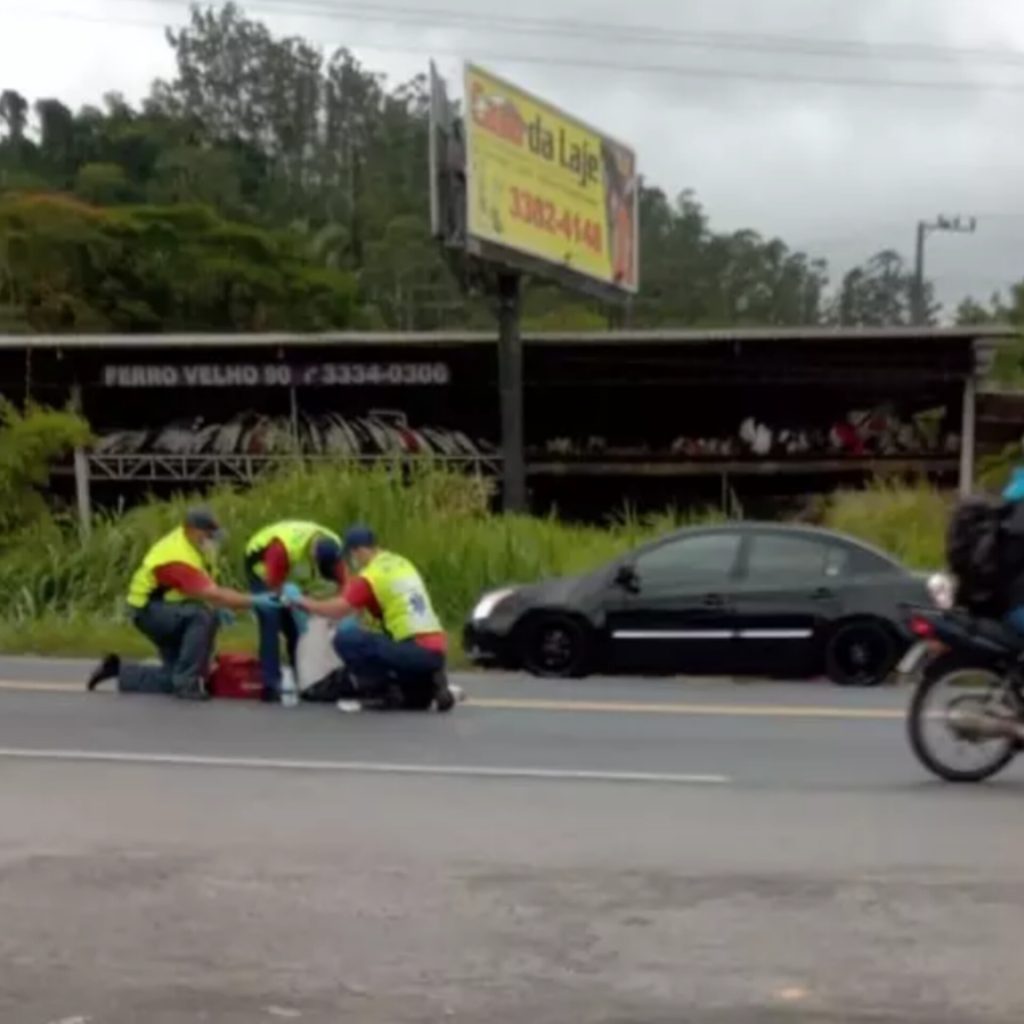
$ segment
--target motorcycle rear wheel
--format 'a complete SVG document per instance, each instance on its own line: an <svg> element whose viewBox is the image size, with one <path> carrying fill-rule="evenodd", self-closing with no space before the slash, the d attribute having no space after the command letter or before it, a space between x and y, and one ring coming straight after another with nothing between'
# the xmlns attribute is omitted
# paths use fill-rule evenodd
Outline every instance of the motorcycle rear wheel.
<svg viewBox="0 0 1024 1024"><path fill-rule="evenodd" d="M914 754L924 767L943 780L956 783L977 783L989 779L1005 768L1015 757L1019 749L1018 741L1012 738L987 738L976 742L960 737L957 741L976 751L987 748L988 752L981 760L969 767L953 765L939 753L928 732L928 725L931 719L930 703L944 686L954 688L961 679L964 686L969 678L975 681L971 689L983 694L987 684L990 694L1002 689L1002 679L992 668L952 655L947 655L939 658L929 666L916 688L908 711L907 724L908 738ZM971 698L959 697L948 701L942 711L947 712L953 704ZM955 731L948 722L941 723L952 737Z"/></svg>

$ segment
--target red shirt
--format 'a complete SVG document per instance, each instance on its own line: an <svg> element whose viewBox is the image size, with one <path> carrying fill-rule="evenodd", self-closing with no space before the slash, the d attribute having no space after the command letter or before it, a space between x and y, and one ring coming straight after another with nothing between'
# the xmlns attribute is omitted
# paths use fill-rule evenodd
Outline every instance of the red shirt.
<svg viewBox="0 0 1024 1024"><path fill-rule="evenodd" d="M362 611L366 611L379 621L383 619L380 605L370 583L364 577L356 576L344 585L343 596L345 600L352 608ZM428 650L444 654L447 650L447 636L443 631L416 635L413 639L416 644Z"/></svg>
<svg viewBox="0 0 1024 1024"><path fill-rule="evenodd" d="M162 588L178 591L190 597L196 597L213 585L212 579L203 571L184 563L169 563L155 569L154 574L157 582Z"/></svg>
<svg viewBox="0 0 1024 1024"><path fill-rule="evenodd" d="M264 551L262 556L266 581L269 588L275 590L280 589L287 580L291 567L288 551L282 541L274 538ZM339 559L336 570L336 580L340 587L344 586L346 579L346 571L344 561Z"/></svg>

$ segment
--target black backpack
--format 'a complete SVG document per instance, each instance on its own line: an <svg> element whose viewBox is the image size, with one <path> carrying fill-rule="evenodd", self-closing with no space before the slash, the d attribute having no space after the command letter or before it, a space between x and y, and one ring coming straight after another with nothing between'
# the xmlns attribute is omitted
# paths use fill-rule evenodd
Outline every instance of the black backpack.
<svg viewBox="0 0 1024 1024"><path fill-rule="evenodd" d="M961 500L952 514L947 531L946 552L948 567L957 579L956 604L977 615L998 615L1002 588L1002 579L1000 555L1001 530L1005 509L1005 503L983 496L971 496Z"/></svg>

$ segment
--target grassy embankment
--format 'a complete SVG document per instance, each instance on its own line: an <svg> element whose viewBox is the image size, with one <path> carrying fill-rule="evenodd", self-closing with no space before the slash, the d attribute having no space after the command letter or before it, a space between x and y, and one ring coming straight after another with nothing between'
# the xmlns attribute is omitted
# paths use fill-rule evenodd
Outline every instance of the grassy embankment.
<svg viewBox="0 0 1024 1024"><path fill-rule="evenodd" d="M222 490L208 497L230 532L222 566L222 581L240 584L244 541L261 525L288 516L316 519L337 529L356 521L371 523L387 545L412 557L430 584L439 610L455 638L468 609L483 590L501 584L584 570L681 523L684 517L669 515L643 520L625 515L606 528L572 525L549 519L489 515L485 483L469 477L424 469L405 486L389 468L363 469L337 468L299 468L243 491ZM68 525L48 524L8 540L0 550L0 651L90 655L112 649L128 654L150 654L150 648L126 620L122 599L129 578L148 545L178 521L186 499L170 502L152 502L119 516L100 519L84 544ZM942 495L926 486L903 488L879 484L865 491L840 493L821 505L820 522L884 547L912 567L940 566L946 503ZM221 644L226 650L251 646L254 625L247 615L226 633Z"/></svg>

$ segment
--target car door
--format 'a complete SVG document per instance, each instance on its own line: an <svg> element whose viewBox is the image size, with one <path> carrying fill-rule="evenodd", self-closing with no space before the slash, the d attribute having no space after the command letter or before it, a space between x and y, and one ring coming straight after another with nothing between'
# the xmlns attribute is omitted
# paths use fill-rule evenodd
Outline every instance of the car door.
<svg viewBox="0 0 1024 1024"><path fill-rule="evenodd" d="M743 671L760 674L797 673L812 669L823 626L838 617L842 608L842 583L848 560L848 548L812 534L777 531L750 531L734 593L735 625L739 658Z"/></svg>
<svg viewBox="0 0 1024 1024"><path fill-rule="evenodd" d="M733 610L729 593L738 567L742 536L737 532L719 531L676 537L642 551L624 565L625 570L611 586L606 603L606 621L613 666L621 671L690 672L696 673L729 671L729 654L733 647Z"/></svg>

